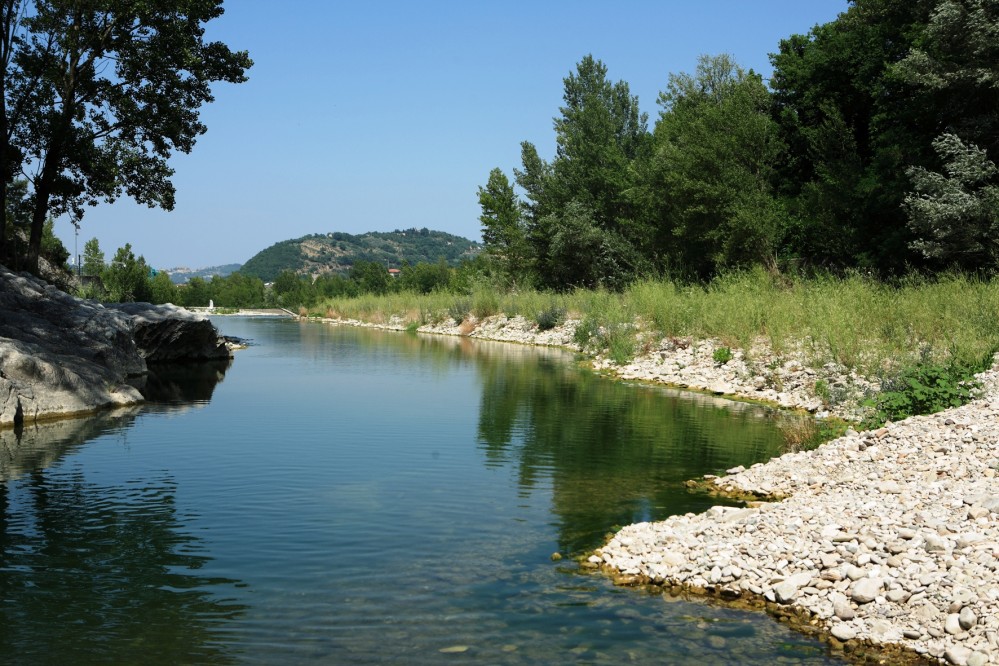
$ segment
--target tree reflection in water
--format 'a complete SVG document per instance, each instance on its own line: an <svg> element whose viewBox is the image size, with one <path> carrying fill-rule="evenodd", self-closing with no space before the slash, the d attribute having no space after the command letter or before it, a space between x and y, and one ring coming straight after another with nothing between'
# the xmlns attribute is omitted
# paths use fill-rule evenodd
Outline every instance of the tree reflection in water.
<svg viewBox="0 0 999 666"><path fill-rule="evenodd" d="M69 419L0 432L0 654L4 663L226 663L235 660L224 639L225 625L245 613L246 607L224 597L239 581L196 574L210 560L202 543L188 531L176 508L176 484L168 473L108 487L88 480L80 469L57 464L69 453L102 434L127 432L142 407L103 412L85 419ZM185 409L184 401L208 399L226 367L198 368L193 367L151 377L167 404L152 409Z"/></svg>
<svg viewBox="0 0 999 666"><path fill-rule="evenodd" d="M485 356L479 359L483 385L478 438L490 465L516 465L521 492L530 492L540 484L550 483L555 513L559 516L560 550L573 553L599 546L609 525L621 525L704 509L720 500L689 494L683 483L706 470L719 470L767 459L779 452L781 439L767 409L693 394L652 387L630 386L580 371L565 363L540 361L540 367Z"/></svg>

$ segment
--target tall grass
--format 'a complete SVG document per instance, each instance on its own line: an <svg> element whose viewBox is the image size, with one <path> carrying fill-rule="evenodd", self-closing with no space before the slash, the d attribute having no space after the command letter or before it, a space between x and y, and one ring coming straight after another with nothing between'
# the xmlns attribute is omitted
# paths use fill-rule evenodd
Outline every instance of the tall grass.
<svg viewBox="0 0 999 666"><path fill-rule="evenodd" d="M556 307L564 309L570 318L582 321L589 344L607 349L618 363L637 351L638 335L695 339L716 338L725 346L748 350L761 339L779 355L795 351L807 354L812 363L834 362L873 376L921 359L975 365L999 348L999 282L956 274L927 279L913 276L889 285L861 275L800 278L774 277L760 269L728 273L705 285L688 285L666 279L639 281L622 293L599 290L556 295L533 291L503 292L485 284L474 288L470 295L401 293L329 301L316 307L319 314L382 322L398 316L404 325L416 320L422 324L445 319L449 310L463 300L472 315L479 318L500 313L534 318L541 310Z"/></svg>

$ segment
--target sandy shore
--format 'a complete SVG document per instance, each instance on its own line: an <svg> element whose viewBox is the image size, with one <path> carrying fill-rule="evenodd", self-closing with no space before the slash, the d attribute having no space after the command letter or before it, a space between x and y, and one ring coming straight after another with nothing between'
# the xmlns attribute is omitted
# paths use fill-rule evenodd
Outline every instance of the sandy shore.
<svg viewBox="0 0 999 666"><path fill-rule="evenodd" d="M983 392L974 403L933 415L907 419L872 432L851 432L813 451L789 454L746 470L735 468L722 478L708 478L702 483L720 494L783 500L757 503L751 508L716 507L706 512L625 527L587 562L629 583L654 583L677 592L696 590L729 600L740 599L799 619L799 624L817 628L835 648L851 652L869 644L943 663L977 666L999 662L999 424L999 370L982 373ZM876 384L836 366L809 368L801 355L776 357L764 348L753 349L750 363L739 349L726 364L714 361L715 341L654 341L631 363L620 367L601 357L593 358L596 369L624 378L669 384L854 419L862 414L860 400L878 389ZM481 322L420 327L419 331L578 349L572 338L576 321L541 333L528 319L497 317ZM402 329L401 322L377 325L353 321L330 321L342 324ZM816 385L825 386L824 396L817 395Z"/></svg>

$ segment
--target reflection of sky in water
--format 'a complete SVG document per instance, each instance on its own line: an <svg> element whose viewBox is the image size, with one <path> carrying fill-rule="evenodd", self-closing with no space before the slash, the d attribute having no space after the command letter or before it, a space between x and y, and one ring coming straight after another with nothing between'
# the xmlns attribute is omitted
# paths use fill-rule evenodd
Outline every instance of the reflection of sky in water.
<svg viewBox="0 0 999 666"><path fill-rule="evenodd" d="M139 646L154 664L174 661L272 663L613 663L828 663L824 650L762 617L613 588L602 576L579 572L570 559L551 562L553 551L568 555L597 545L612 526L706 507L713 501L685 493L682 480L737 464L749 464L773 451L776 435L763 410L741 406L729 411L713 400L688 400L659 389L622 385L579 372L565 353L531 348L271 320L219 319L223 332L251 339L203 408L167 418L154 406L102 430L98 420L55 455L28 460L23 468L43 467L42 482L60 506L58 523L34 518L17 526L12 516L51 514L31 488L38 475L24 474L7 485L3 564L4 622L17 628L0 641L0 661L34 640L41 661L128 661ZM94 550L110 561L123 557L128 567L109 590L92 574L79 587L30 564L33 556L57 557L74 549ZM87 624L96 651L88 652L67 633L44 634L46 622L102 617L96 609L125 604L127 599L143 599L143 621ZM63 612L31 591L43 588L68 601ZM179 644L169 625L187 633ZM468 647L466 652L440 653L448 647Z"/></svg>

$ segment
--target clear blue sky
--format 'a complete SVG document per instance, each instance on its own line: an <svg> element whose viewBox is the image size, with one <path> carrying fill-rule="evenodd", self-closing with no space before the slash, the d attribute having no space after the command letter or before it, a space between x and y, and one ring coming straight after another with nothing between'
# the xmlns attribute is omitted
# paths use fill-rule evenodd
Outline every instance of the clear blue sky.
<svg viewBox="0 0 999 666"><path fill-rule="evenodd" d="M693 71L699 54L732 53L740 65L770 76L769 53L776 51L780 39L832 20L848 7L846 0L622 0L618 2L575 0L483 2L473 1L377 1L303 0L278 4L265 0L227 0L224 15L209 25L208 36L249 52L255 63L245 84L216 86L216 101L202 110L208 130L190 154L173 157L178 205L169 213L123 201L89 209L79 230L79 253L87 239L97 237L108 260L126 241L155 268L198 267L242 262L275 242L318 232L342 231L351 233L425 227L479 239L477 191L495 166L510 174L519 163L521 141L532 141L546 158L555 152L552 119L561 104L562 80L588 52L608 65L610 79L627 81L653 125L659 111L655 101L671 73ZM74 229L67 219L59 219L55 230L73 253Z"/></svg>

